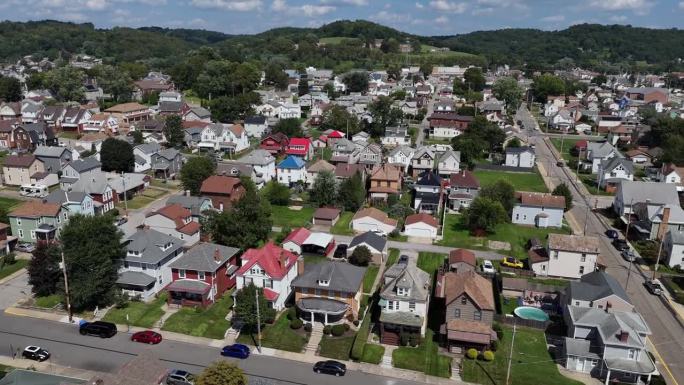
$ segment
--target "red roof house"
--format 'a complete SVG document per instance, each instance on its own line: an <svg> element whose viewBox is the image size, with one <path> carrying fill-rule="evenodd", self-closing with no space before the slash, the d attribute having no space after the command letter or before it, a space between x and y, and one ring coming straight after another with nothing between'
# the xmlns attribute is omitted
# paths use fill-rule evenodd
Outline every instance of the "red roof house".
<svg viewBox="0 0 684 385"><path fill-rule="evenodd" d="M241 256L242 264L236 273L237 279L237 289L239 290L248 285L253 284L264 289L264 295L271 306L277 310L283 309L286 301L291 292L291 286L292 280L298 275L297 262L298 256L292 252L276 245L272 241L260 248L249 249Z"/></svg>
<svg viewBox="0 0 684 385"><path fill-rule="evenodd" d="M145 225L152 229L184 241L184 246L191 246L199 242L200 236L200 224L193 220L192 214L190 210L185 208L179 204L170 204L154 212L147 214L145 221Z"/></svg>
<svg viewBox="0 0 684 385"><path fill-rule="evenodd" d="M313 146L311 140L308 138L291 138L287 147L286 152L287 155L293 155L298 156L306 160L310 160L313 156Z"/></svg>
<svg viewBox="0 0 684 385"><path fill-rule="evenodd" d="M289 142L288 136L280 132L276 132L267 136L261 140L260 144L260 148L269 151L273 156L278 155L285 152L288 146Z"/></svg>

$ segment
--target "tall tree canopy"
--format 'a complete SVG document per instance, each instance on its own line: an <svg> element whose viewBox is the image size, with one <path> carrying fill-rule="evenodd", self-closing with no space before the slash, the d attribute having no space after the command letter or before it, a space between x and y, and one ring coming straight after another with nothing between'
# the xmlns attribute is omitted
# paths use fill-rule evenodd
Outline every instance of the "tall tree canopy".
<svg viewBox="0 0 684 385"><path fill-rule="evenodd" d="M113 138L107 138L102 144L100 156L103 171L128 172L132 172L134 168L135 160L133 152L133 148L131 144L125 141Z"/></svg>
<svg viewBox="0 0 684 385"><path fill-rule="evenodd" d="M43 80L44 86L48 88L56 99L60 101L81 101L84 97L84 90L85 73L81 70L71 66L65 66L47 72Z"/></svg>
<svg viewBox="0 0 684 385"><path fill-rule="evenodd" d="M21 85L18 79L11 77L0 77L0 100L7 102L16 102L22 100L22 92Z"/></svg>
<svg viewBox="0 0 684 385"><path fill-rule="evenodd" d="M51 295L57 292L59 282L62 278L62 272L59 266L61 259L60 253L61 251L60 247L54 243L39 242L33 252L27 268L28 276L28 282L32 289L32 293L39 297Z"/></svg>
<svg viewBox="0 0 684 385"><path fill-rule="evenodd" d="M360 132L360 126L359 121L356 115L351 113L345 108L339 105L331 105L323 114L321 128L323 130L329 130L327 129L337 130L344 133L348 132L350 136Z"/></svg>
<svg viewBox="0 0 684 385"><path fill-rule="evenodd" d="M384 135L385 128L389 126L394 126L400 123L403 118L403 113L401 109L395 108L393 104L394 102L391 97L381 96L367 106L373 119L371 126L371 135L375 137L379 137Z"/></svg>
<svg viewBox="0 0 684 385"><path fill-rule="evenodd" d="M534 78L532 85L532 90L535 100L541 103L546 103L548 96L564 95L565 91L565 82L559 77L546 73L548 74L543 74Z"/></svg>
<svg viewBox="0 0 684 385"><path fill-rule="evenodd" d="M225 360L221 360L213 363L203 370L196 379L194 383L197 385L248 385L248 379L243 370L235 364Z"/></svg>
<svg viewBox="0 0 684 385"><path fill-rule="evenodd" d="M523 89L518 84L517 80L511 77L504 77L496 80L492 87L493 94L498 99L505 102L509 111L514 111L518 109L523 95Z"/></svg>
<svg viewBox="0 0 684 385"><path fill-rule="evenodd" d="M197 156L189 159L182 167L180 171L180 178L184 189L189 190L192 195L199 195L202 182L210 176L213 175L216 169L216 165L214 161L208 157L202 156Z"/></svg>
<svg viewBox="0 0 684 385"><path fill-rule="evenodd" d="M334 174L330 171L322 171L317 176L311 188L310 195L310 199L320 207L325 206L330 206L335 204L337 199L337 183Z"/></svg>
<svg viewBox="0 0 684 385"><path fill-rule="evenodd" d="M347 74L341 79L346 86L348 92L365 92L368 90L369 82L368 76L366 72L356 71Z"/></svg>
<svg viewBox="0 0 684 385"><path fill-rule="evenodd" d="M181 147L184 141L185 137L182 124L182 120L180 116L176 115L170 115L165 118L163 131L164 135L169 146L177 148Z"/></svg>

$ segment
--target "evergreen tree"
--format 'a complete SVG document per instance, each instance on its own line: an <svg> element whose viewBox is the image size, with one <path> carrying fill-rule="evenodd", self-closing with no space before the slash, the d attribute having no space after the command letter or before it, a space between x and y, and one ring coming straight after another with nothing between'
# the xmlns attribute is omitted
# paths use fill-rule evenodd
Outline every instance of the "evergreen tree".
<svg viewBox="0 0 684 385"><path fill-rule="evenodd" d="M323 171L319 173L314 182L311 189L310 196L311 201L315 202L320 207L334 205L337 197L337 183L334 174L329 171Z"/></svg>
<svg viewBox="0 0 684 385"><path fill-rule="evenodd" d="M134 168L135 160L133 152L133 147L128 142L113 138L107 138L102 144L100 156L103 171L126 172L132 172Z"/></svg>
<svg viewBox="0 0 684 385"><path fill-rule="evenodd" d="M339 187L337 201L345 210L355 212L362 206L366 196L366 190L362 179L360 173L356 172L352 177L342 181Z"/></svg>
<svg viewBox="0 0 684 385"><path fill-rule="evenodd" d="M61 260L60 249L55 243L38 242L27 267L28 281L32 288L32 293L40 297L51 295L57 291L58 285L62 277L62 272L59 266Z"/></svg>
<svg viewBox="0 0 684 385"><path fill-rule="evenodd" d="M573 197L571 192L567 184L561 183L553 190L552 195L557 196L563 196L565 199L565 210L567 211L573 208Z"/></svg>
<svg viewBox="0 0 684 385"><path fill-rule="evenodd" d="M182 125L182 120L180 116L176 115L171 115L165 118L163 133L166 138L167 143L170 147L179 148L183 144L185 136Z"/></svg>

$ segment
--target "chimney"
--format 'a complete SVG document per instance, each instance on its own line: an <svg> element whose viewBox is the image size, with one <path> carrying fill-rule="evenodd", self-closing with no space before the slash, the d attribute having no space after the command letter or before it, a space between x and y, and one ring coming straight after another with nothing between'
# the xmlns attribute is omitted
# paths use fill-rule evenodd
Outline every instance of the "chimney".
<svg viewBox="0 0 684 385"><path fill-rule="evenodd" d="M670 207L664 206L663 209L662 219L660 225L658 229L657 238L660 240L662 240L666 232L667 232L670 215Z"/></svg>
<svg viewBox="0 0 684 385"><path fill-rule="evenodd" d="M629 332L622 330L621 330L618 336L621 343L622 342L627 342L629 337Z"/></svg>
<svg viewBox="0 0 684 385"><path fill-rule="evenodd" d="M300 256L297 261L297 271L298 275L303 275L304 271L304 258Z"/></svg>
<svg viewBox="0 0 684 385"><path fill-rule="evenodd" d="M221 256L218 248L216 248L214 252L213 259L214 257L215 262L219 263L221 260Z"/></svg>

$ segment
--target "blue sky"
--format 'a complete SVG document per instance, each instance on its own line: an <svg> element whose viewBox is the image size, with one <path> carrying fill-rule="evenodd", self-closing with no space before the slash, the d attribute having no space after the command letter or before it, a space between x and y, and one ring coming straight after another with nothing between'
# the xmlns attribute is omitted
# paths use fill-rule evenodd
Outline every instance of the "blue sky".
<svg viewBox="0 0 684 385"><path fill-rule="evenodd" d="M15 21L38 20L47 18L78 22L92 22L98 27L128 26L132 27L151 26L194 28L219 31L233 34L254 33L281 26L315 27L338 19L366 19L412 33L424 35L447 35L480 30L488 30L512 27L528 27L554 30L581 23L622 24L659 28L684 27L684 0L419 0L0 0L0 17Z"/></svg>

